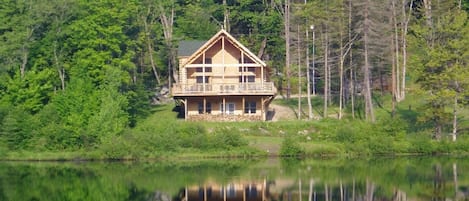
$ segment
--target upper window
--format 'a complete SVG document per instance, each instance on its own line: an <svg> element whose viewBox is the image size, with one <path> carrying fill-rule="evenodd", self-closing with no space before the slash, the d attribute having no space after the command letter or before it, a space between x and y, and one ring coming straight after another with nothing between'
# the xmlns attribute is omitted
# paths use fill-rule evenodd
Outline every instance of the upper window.
<svg viewBox="0 0 469 201"><path fill-rule="evenodd" d="M243 67L239 67L239 72L250 72L255 73L256 71L255 67L244 67L244 70Z"/></svg>
<svg viewBox="0 0 469 201"><path fill-rule="evenodd" d="M212 67L205 67L205 72L212 72ZM196 70L196 72L203 72L203 68L201 67L197 67Z"/></svg>
<svg viewBox="0 0 469 201"><path fill-rule="evenodd" d="M207 76L196 76L196 83L200 84L200 83L209 83L209 77ZM205 82L204 82L204 78L205 78Z"/></svg>
<svg viewBox="0 0 469 201"><path fill-rule="evenodd" d="M212 64L212 58L205 58L205 64Z"/></svg>

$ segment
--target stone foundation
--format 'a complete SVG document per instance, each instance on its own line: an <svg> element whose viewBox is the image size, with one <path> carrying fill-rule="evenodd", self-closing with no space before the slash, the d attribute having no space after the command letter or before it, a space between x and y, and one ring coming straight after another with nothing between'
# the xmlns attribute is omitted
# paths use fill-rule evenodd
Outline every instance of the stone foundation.
<svg viewBox="0 0 469 201"><path fill-rule="evenodd" d="M263 121L262 116L258 115L217 115L205 114L201 114L199 115L192 115L188 116L188 120L191 121L200 121L227 122L246 121Z"/></svg>

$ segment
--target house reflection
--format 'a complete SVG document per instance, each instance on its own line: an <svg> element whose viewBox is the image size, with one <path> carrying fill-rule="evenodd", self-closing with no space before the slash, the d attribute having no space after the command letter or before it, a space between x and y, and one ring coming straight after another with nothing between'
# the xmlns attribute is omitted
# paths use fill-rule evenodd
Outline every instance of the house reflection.
<svg viewBox="0 0 469 201"><path fill-rule="evenodd" d="M264 181L252 182L253 181L237 182L232 182L228 184L207 183L202 186L189 186L182 190L179 195L177 200L184 201L265 201L269 200L267 183L264 179Z"/></svg>

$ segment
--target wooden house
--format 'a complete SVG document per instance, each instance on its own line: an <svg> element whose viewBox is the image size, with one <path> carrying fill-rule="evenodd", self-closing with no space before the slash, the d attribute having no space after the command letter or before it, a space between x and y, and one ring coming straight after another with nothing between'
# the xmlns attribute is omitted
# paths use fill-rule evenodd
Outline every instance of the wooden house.
<svg viewBox="0 0 469 201"><path fill-rule="evenodd" d="M265 121L269 105L275 96L277 91L273 83L269 78L269 69L265 63L227 32L225 30L221 30L210 39L204 42L200 41L189 41L181 42L178 49L179 67L179 78L178 83L174 84L172 90L172 94L175 99L182 104L184 116L186 120L230 121L249 121L254 120Z"/></svg>

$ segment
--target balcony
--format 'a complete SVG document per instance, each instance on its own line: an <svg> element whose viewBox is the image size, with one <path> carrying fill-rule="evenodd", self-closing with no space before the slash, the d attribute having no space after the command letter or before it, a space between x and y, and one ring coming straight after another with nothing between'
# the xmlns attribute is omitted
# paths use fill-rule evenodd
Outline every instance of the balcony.
<svg viewBox="0 0 469 201"><path fill-rule="evenodd" d="M228 95L273 95L277 92L274 86L273 82L266 82L262 83L226 83L194 84L174 84L172 91L173 96L205 96Z"/></svg>

